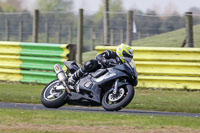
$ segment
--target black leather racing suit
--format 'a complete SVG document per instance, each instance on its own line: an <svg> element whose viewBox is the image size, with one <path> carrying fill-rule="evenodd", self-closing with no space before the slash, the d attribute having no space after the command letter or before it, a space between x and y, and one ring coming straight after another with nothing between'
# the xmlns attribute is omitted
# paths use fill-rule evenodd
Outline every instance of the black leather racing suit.
<svg viewBox="0 0 200 133"><path fill-rule="evenodd" d="M108 66L109 62L108 60L110 59L114 59L117 63L121 62L121 60L116 53L117 52L114 52L110 50L107 50L102 53L96 56L96 59L90 60L86 62L70 77L68 81L69 81L69 83L73 85L85 74L83 73L95 71L100 68L107 66Z"/></svg>

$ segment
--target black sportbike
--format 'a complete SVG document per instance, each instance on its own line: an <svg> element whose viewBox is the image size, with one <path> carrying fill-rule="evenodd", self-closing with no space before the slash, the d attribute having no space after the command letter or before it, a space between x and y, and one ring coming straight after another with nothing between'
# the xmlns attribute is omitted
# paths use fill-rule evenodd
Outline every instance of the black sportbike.
<svg viewBox="0 0 200 133"><path fill-rule="evenodd" d="M41 101L43 105L49 108L57 108L62 106L67 103L73 105L85 105L96 106L102 105L105 110L110 111L117 111L123 108L129 104L133 98L135 93L134 88L137 84L137 74L135 65L134 60L130 59L125 61L125 63L118 63L115 61L109 61L109 64L99 69L95 72L87 73L77 82L75 86L70 86L67 81L69 76L70 77L75 71L79 69L79 66L73 61L65 61L64 63L67 68L66 72L64 72L59 64L54 64L54 69L57 75L57 79L49 83L43 90L41 97Z"/></svg>

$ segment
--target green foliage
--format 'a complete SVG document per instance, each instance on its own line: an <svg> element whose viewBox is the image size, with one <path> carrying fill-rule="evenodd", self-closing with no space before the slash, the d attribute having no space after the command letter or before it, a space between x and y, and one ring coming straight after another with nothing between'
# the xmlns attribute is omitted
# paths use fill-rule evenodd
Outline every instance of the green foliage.
<svg viewBox="0 0 200 133"><path fill-rule="evenodd" d="M71 10L73 2L72 0L38 0L38 5L40 10L45 11L58 11Z"/></svg>
<svg viewBox="0 0 200 133"><path fill-rule="evenodd" d="M110 0L110 11L113 12L123 12L124 10L122 4L123 6L122 0Z"/></svg>
<svg viewBox="0 0 200 133"><path fill-rule="evenodd" d="M16 12L16 9L10 5L6 5L8 6L4 7L4 12Z"/></svg>
<svg viewBox="0 0 200 133"><path fill-rule="evenodd" d="M168 18L165 22L163 22L160 28L161 29L168 31L172 31L178 29L183 28L185 25L184 17L182 17L178 15L176 16L172 16Z"/></svg>
<svg viewBox="0 0 200 133"><path fill-rule="evenodd" d="M123 3L122 5L122 0L109 0L109 12L123 12L124 10L123 5L122 7ZM101 21L103 19L104 9L104 0L102 0L101 3L101 4L97 13L96 14L96 21Z"/></svg>
<svg viewBox="0 0 200 133"><path fill-rule="evenodd" d="M0 12L3 12L3 10L1 6L0 7Z"/></svg>
<svg viewBox="0 0 200 133"><path fill-rule="evenodd" d="M164 33L175 30L185 27L185 23L184 16L180 16L179 14L173 14L170 16L160 16L153 10L148 10L146 11L148 12L144 13L139 10L135 10L135 19L137 30L137 32L139 32L143 34L159 34Z"/></svg>

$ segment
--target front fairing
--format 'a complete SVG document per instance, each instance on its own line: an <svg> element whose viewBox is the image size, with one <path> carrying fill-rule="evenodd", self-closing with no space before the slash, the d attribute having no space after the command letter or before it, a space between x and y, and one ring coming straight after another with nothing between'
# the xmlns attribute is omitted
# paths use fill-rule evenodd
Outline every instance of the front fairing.
<svg viewBox="0 0 200 133"><path fill-rule="evenodd" d="M130 70L132 67L134 75L137 74L136 69L136 64L134 60L133 59L133 58L126 57L124 58L125 60L125 65L126 63L129 67L130 65ZM131 71L132 71L132 70L131 69Z"/></svg>
<svg viewBox="0 0 200 133"><path fill-rule="evenodd" d="M134 76L137 77L136 64L134 60L132 59L130 63L129 63L132 69L133 73Z"/></svg>
<svg viewBox="0 0 200 133"><path fill-rule="evenodd" d="M136 71L136 65L134 60L130 58L129 59L131 60L126 60L125 63L122 64L115 67L118 69L130 72L133 76L134 74L135 76L134 71Z"/></svg>
<svg viewBox="0 0 200 133"><path fill-rule="evenodd" d="M136 64L134 60L133 59L128 63L130 64L132 68L136 69Z"/></svg>
<svg viewBox="0 0 200 133"><path fill-rule="evenodd" d="M134 64L126 63L125 62L126 70L128 73L129 77L131 77L134 81L135 77L137 77L137 75L136 68Z"/></svg>

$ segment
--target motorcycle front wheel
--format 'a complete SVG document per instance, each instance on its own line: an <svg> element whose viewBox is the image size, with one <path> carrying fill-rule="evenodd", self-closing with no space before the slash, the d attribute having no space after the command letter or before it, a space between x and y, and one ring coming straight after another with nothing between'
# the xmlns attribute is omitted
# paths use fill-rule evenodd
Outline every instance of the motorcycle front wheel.
<svg viewBox="0 0 200 133"><path fill-rule="evenodd" d="M119 93L115 94L114 95L112 90L107 91L104 95L102 99L102 105L105 110L110 111L116 111L120 110L129 104L133 98L135 93L134 89L132 85L126 85L122 87L121 86L118 90L118 92Z"/></svg>
<svg viewBox="0 0 200 133"><path fill-rule="evenodd" d="M66 102L67 95L68 95L66 91L64 90L60 90L58 91L54 88L59 85L60 85L60 81L58 80L54 80L47 85L46 86L43 90L41 96L41 101L44 106L50 108L57 108L63 106Z"/></svg>

